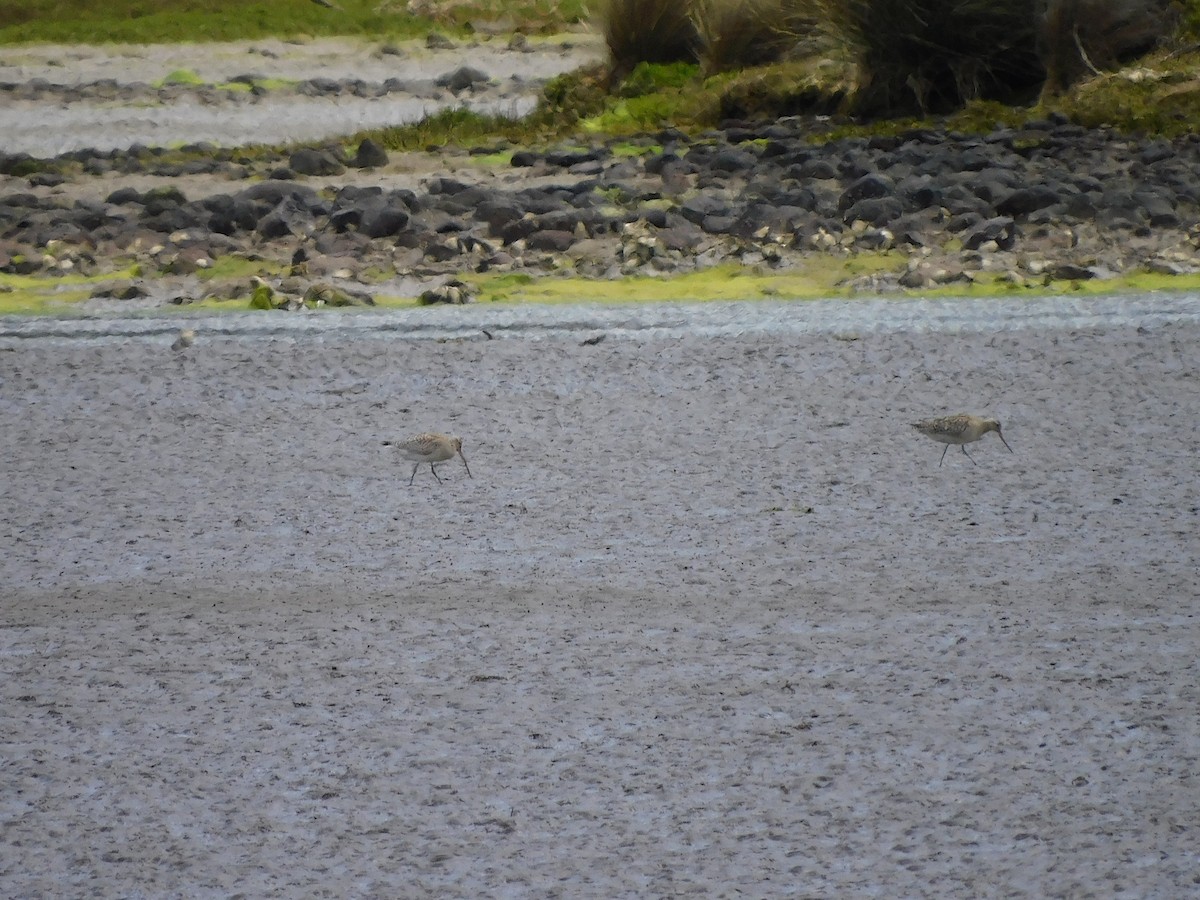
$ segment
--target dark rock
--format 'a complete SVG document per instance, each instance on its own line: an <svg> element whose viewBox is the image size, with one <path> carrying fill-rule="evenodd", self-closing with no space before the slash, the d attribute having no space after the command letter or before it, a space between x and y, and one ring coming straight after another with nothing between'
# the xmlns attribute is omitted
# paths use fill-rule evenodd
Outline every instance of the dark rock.
<svg viewBox="0 0 1200 900"><path fill-rule="evenodd" d="M28 176L28 181L31 186L38 187L56 187L65 183L67 179L61 173L45 171L47 172L36 172Z"/></svg>
<svg viewBox="0 0 1200 900"><path fill-rule="evenodd" d="M427 193L431 195L454 195L467 190L472 186L467 183L459 180L446 177L436 177L429 182L426 188Z"/></svg>
<svg viewBox="0 0 1200 900"><path fill-rule="evenodd" d="M728 148L720 151L711 158L710 165L714 170L726 172L743 172L753 169L758 163L758 158L753 154L745 150L734 148Z"/></svg>
<svg viewBox="0 0 1200 900"><path fill-rule="evenodd" d="M185 231L198 223L198 213L196 209L190 207L178 206L162 208L158 213L150 213L151 206L148 206L141 219L141 225L147 229L166 234L178 231Z"/></svg>
<svg viewBox="0 0 1200 900"><path fill-rule="evenodd" d="M306 148L302 148L290 154L289 163L289 168L301 176L332 176L344 174L346 170L344 165L329 151Z"/></svg>
<svg viewBox="0 0 1200 900"><path fill-rule="evenodd" d="M301 82L297 87L297 92L303 95L308 96L337 95L342 92L342 86L337 80L326 77L318 77Z"/></svg>
<svg viewBox="0 0 1200 900"><path fill-rule="evenodd" d="M821 181L827 181L838 177L838 170L828 159L811 159L797 166L797 170L793 178L811 178Z"/></svg>
<svg viewBox="0 0 1200 900"><path fill-rule="evenodd" d="M447 214L455 216L473 216L479 205L489 200L493 196L493 192L486 188L477 186L467 186L462 190L453 194L430 194L430 207Z"/></svg>
<svg viewBox="0 0 1200 900"><path fill-rule="evenodd" d="M1139 155L1139 161L1144 165L1150 165L1175 157L1175 151L1171 144L1165 141L1156 141L1143 149Z"/></svg>
<svg viewBox="0 0 1200 900"><path fill-rule="evenodd" d="M875 226L882 226L900 217L904 213L903 203L896 197L871 197L858 201L843 211L843 221L849 223L857 220L867 222Z"/></svg>
<svg viewBox="0 0 1200 900"><path fill-rule="evenodd" d="M1093 268L1071 263L1064 263L1051 266L1047 273L1052 280L1069 280L1074 281L1089 280L1095 277L1096 273Z"/></svg>
<svg viewBox="0 0 1200 900"><path fill-rule="evenodd" d="M895 188L894 182L886 176L875 173L868 173L856 179L840 196L838 202L838 210L844 212L862 200L886 197L892 194Z"/></svg>
<svg viewBox="0 0 1200 900"><path fill-rule="evenodd" d="M565 252L575 241L574 235L571 231L561 230L542 230L530 234L526 241L528 249L546 252Z"/></svg>
<svg viewBox="0 0 1200 900"><path fill-rule="evenodd" d="M455 94L473 88L477 85L486 84L490 81L490 77L484 72L469 66L462 66L451 72L437 78L435 82L438 86L446 88Z"/></svg>
<svg viewBox="0 0 1200 900"><path fill-rule="evenodd" d="M369 208L363 214L359 228L360 232L372 238L380 238L396 235L407 228L411 218L406 207L396 202L382 202Z"/></svg>
<svg viewBox="0 0 1200 900"><path fill-rule="evenodd" d="M685 220L680 219L669 224L658 232L657 237L660 244L668 250L683 251L693 250L704 237L703 229Z"/></svg>
<svg viewBox="0 0 1200 900"><path fill-rule="evenodd" d="M988 241L994 241L1001 250L1011 250L1016 240L1015 222L1012 217L1004 216L988 219L972 230L963 241L963 247L968 250L975 250Z"/></svg>
<svg viewBox="0 0 1200 900"><path fill-rule="evenodd" d="M389 162L389 157L385 149L371 138L364 138L360 145L350 165L356 168L376 168L386 166Z"/></svg>
<svg viewBox="0 0 1200 900"><path fill-rule="evenodd" d="M700 224L702 229L709 234L728 234L733 232L737 223L737 218L732 215L709 215L704 217Z"/></svg>
<svg viewBox="0 0 1200 900"><path fill-rule="evenodd" d="M910 176L897 184L897 194L904 199L909 210L919 210L942 205L943 193L940 186L930 176Z"/></svg>
<svg viewBox="0 0 1200 900"><path fill-rule="evenodd" d="M1084 220L1094 218L1097 212L1097 208L1091 197L1086 192L1069 195L1064 204L1064 214L1075 219Z"/></svg>
<svg viewBox="0 0 1200 900"><path fill-rule="evenodd" d="M121 280L95 289L91 296L99 298L109 298L121 300L127 300L141 298L150 294L141 283L131 280Z"/></svg>
<svg viewBox="0 0 1200 900"><path fill-rule="evenodd" d="M422 235L421 244L426 259L433 262L443 263L457 258L463 251L462 245L457 236L445 237L435 234Z"/></svg>
<svg viewBox="0 0 1200 900"><path fill-rule="evenodd" d="M255 203L243 197L226 195L218 195L205 199L202 204L211 212L208 222L209 230L218 234L233 235L240 231L250 231L255 229L261 216Z"/></svg>
<svg viewBox="0 0 1200 900"><path fill-rule="evenodd" d="M503 227L521 218L526 213L523 207L508 199L494 199L483 202L476 207L475 216L477 220L487 224L491 234L498 235Z"/></svg>
<svg viewBox="0 0 1200 900"><path fill-rule="evenodd" d="M523 204L528 212L538 215L554 211L573 207L574 193L566 191L561 192L550 188L531 188L516 192L513 197L515 201Z"/></svg>
<svg viewBox="0 0 1200 900"><path fill-rule="evenodd" d="M647 157L644 164L644 170L647 174L654 175L662 175L665 169L681 162L681 158L675 152L665 152L657 154L653 154Z"/></svg>
<svg viewBox="0 0 1200 900"><path fill-rule="evenodd" d="M173 186L164 186L150 189L140 196L140 202L143 206L146 214L154 215L164 210L174 208L187 203L185 195L177 188Z"/></svg>
<svg viewBox="0 0 1200 900"><path fill-rule="evenodd" d="M513 167L522 168L526 168L534 166L542 161L542 155L533 151L521 150L513 153L510 163Z"/></svg>
<svg viewBox="0 0 1200 900"><path fill-rule="evenodd" d="M1056 190L1043 185L1036 185L1031 187L1017 189L996 204L996 211L1002 215L1011 216L1027 214L1060 202L1061 198Z"/></svg>
<svg viewBox="0 0 1200 900"><path fill-rule="evenodd" d="M968 211L951 216L944 225L945 230L950 233L958 233L966 230L974 226L983 221L983 216L977 212L973 211Z"/></svg>
<svg viewBox="0 0 1200 900"><path fill-rule="evenodd" d="M41 207L41 202L37 195L30 193L18 192L0 197L0 206L11 207L31 208L36 209Z"/></svg>
<svg viewBox="0 0 1200 900"><path fill-rule="evenodd" d="M510 245L520 240L524 240L536 231L539 226L533 217L523 217L507 223L492 231L492 234L499 237L505 245Z"/></svg>
<svg viewBox="0 0 1200 900"><path fill-rule="evenodd" d="M95 231L112 221L119 221L121 217L112 213L108 204L82 199L75 201L73 212L76 224L87 231Z"/></svg>
<svg viewBox="0 0 1200 900"><path fill-rule="evenodd" d="M706 217L715 215L728 216L729 212L729 206L725 201L714 195L700 193L686 200L679 208L680 214L687 220L695 224L702 224Z"/></svg>
<svg viewBox="0 0 1200 900"><path fill-rule="evenodd" d="M549 165L564 168L569 168L577 166L583 163L598 161L601 157L601 152L597 150L588 150L584 151L554 151L546 153L543 158L544 162Z"/></svg>
<svg viewBox="0 0 1200 900"><path fill-rule="evenodd" d="M248 186L237 195L250 201L262 201L267 204L267 208L272 207L287 197L294 197L307 204L315 202L317 198L316 192L308 186L274 181L264 181Z"/></svg>
<svg viewBox="0 0 1200 900"><path fill-rule="evenodd" d="M287 197L257 223L256 229L264 238L275 239L290 235L301 236L312 232L315 228L314 219L306 204L295 197Z"/></svg>
<svg viewBox="0 0 1200 900"><path fill-rule="evenodd" d="M1179 226L1180 220L1174 206L1168 198L1160 194L1149 191L1138 191L1133 194L1133 198L1139 205L1151 227L1157 227L1174 228Z"/></svg>

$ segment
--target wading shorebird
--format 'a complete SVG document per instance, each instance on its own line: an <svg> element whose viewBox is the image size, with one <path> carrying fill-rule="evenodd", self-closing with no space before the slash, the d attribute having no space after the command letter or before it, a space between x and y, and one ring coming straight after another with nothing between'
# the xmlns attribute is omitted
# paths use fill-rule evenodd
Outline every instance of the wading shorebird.
<svg viewBox="0 0 1200 900"><path fill-rule="evenodd" d="M960 445L963 453L977 465L966 449L965 444L980 440L988 431L995 431L1009 451L1013 452L1001 433L1001 423L995 419L966 414L956 414L913 423L913 427L926 436L947 445L939 461L940 467L951 444Z"/></svg>
<svg viewBox="0 0 1200 900"><path fill-rule="evenodd" d="M424 463L428 463L435 478L442 483L434 468L434 464L450 460L457 454L462 459L468 475L472 477L465 457L462 452L462 442L460 438L437 433L424 433L399 442L383 441L384 446L395 446L406 459L413 461L414 465L409 484L412 485L419 466Z"/></svg>

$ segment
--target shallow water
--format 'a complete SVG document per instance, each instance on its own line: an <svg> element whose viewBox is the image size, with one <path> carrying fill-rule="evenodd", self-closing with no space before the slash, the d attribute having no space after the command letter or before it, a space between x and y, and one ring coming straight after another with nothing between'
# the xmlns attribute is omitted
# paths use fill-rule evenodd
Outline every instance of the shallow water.
<svg viewBox="0 0 1200 900"><path fill-rule="evenodd" d="M538 338L601 334L639 338L765 334L833 334L850 338L863 334L893 332L962 333L1032 329L1074 330L1106 326L1154 327L1170 323L1200 323L1200 294L1193 292L1156 292L1150 293L1071 297L1056 296L965 299L831 299L811 301L755 301L613 305L498 306L485 304L360 311L313 311L293 313L247 312L195 315L158 313L135 317L64 318L0 317L0 344L31 339L108 341L173 335L179 327L193 327L202 334L239 338L278 337L310 338L350 336L410 340Z"/></svg>

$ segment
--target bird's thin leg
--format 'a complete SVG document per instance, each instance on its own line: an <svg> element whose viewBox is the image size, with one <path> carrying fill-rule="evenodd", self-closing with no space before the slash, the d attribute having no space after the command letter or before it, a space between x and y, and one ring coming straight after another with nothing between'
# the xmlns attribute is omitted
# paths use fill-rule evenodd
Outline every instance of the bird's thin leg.
<svg viewBox="0 0 1200 900"><path fill-rule="evenodd" d="M939 468L942 464L944 462L944 458L948 450L949 444L944 447L943 453L939 460Z"/></svg>
<svg viewBox="0 0 1200 900"><path fill-rule="evenodd" d="M415 475L419 466L419 463L415 464L411 475L409 484L411 487L415 479Z"/></svg>
<svg viewBox="0 0 1200 900"><path fill-rule="evenodd" d="M976 461L971 456L967 451L965 445L960 445L963 453L967 456L967 458L971 460L973 464L978 465Z"/></svg>
<svg viewBox="0 0 1200 900"><path fill-rule="evenodd" d="M430 462L431 472L440 484L442 481L439 476L437 476L433 463Z"/></svg>

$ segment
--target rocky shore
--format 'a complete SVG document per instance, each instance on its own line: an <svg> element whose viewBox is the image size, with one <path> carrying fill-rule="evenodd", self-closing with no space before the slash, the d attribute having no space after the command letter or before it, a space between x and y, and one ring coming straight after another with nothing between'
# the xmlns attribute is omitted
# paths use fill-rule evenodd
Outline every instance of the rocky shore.
<svg viewBox="0 0 1200 900"><path fill-rule="evenodd" d="M819 139L820 121L796 117L769 123L728 122L719 130L692 136L670 129L628 140L515 151L501 144L425 154L390 154L370 138L349 146L335 141L275 152L195 144L173 151L143 146L117 150L79 150L48 161L0 152L0 271L21 274L96 274L137 268L140 278L99 285L96 296L153 305L250 296L259 287L258 304L289 309L320 302L368 303L379 294L463 303L472 297L464 273L517 273L611 279L634 274L671 275L734 262L772 273L803 270L816 255L889 254L894 264L848 285L859 291L894 291L981 280L1035 288L1056 280L1102 279L1143 270L1166 276L1200 272L1200 137L1145 140L1047 118L974 136L931 128L872 138ZM406 85L313 77L290 86L289 92L330 97L384 96ZM470 92L494 82L488 72L459 65L428 80L451 92ZM260 262L262 283L243 276L197 278L228 257ZM95 82L69 90L144 95L148 87ZM23 96L58 96L66 88L38 82L4 88ZM175 97L188 88L175 85L154 89ZM253 91L235 102L262 102Z"/></svg>

